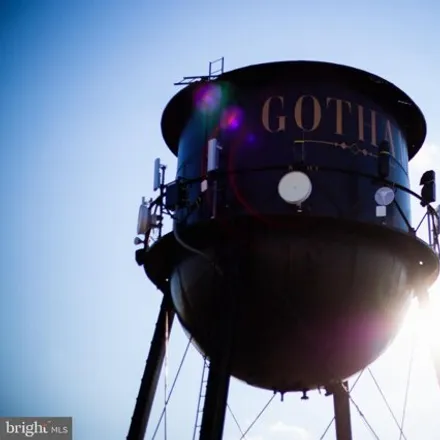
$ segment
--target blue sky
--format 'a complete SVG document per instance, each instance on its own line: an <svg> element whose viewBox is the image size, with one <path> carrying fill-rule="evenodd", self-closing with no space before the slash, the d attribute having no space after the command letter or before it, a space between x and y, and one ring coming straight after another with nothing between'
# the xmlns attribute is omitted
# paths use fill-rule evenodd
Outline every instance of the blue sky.
<svg viewBox="0 0 440 440"><path fill-rule="evenodd" d="M176 162L163 143L160 131L161 111L176 90L172 83L184 76L207 74L208 61L224 56L227 70L259 62L292 59L313 59L338 62L369 70L392 81L408 93L422 109L428 122L427 144L410 169L415 183L421 172L433 167L440 171L439 85L440 61L438 54L440 5L426 1L377 2L311 1L300 4L279 0L250 2L167 1L5 0L0 1L0 187L2 212L1 255L0 357L1 361L0 416L74 416L78 440L123 439L127 432L161 297L134 261L134 237L140 197L151 195L152 161L159 155L168 166L171 180ZM296 395L287 396L284 403L275 402L251 432L247 440L318 440L332 416L332 401L314 393L306 404ZM405 431L408 439L438 440L440 395L424 341L418 342ZM192 349L169 407L168 430L170 439L191 438L202 362L198 354ZM408 364L411 326L404 330L392 348L372 368L400 420ZM363 378L352 396L381 439L397 437L398 431L371 379ZM271 395L233 382L229 402L241 425L246 427ZM177 329L170 343L169 377L173 378L186 344L186 337ZM371 438L356 411L352 408L355 439L364 440ZM227 421L225 440L241 438L232 421ZM153 412L153 426L164 403L160 395ZM326 438L335 438L332 430Z"/></svg>

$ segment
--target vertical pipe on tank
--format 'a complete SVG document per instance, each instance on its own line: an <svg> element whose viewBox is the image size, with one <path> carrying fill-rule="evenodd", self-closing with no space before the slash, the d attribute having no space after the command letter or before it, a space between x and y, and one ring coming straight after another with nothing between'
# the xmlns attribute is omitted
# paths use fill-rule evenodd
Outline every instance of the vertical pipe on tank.
<svg viewBox="0 0 440 440"><path fill-rule="evenodd" d="M350 413L350 403L348 383L347 380L341 384L335 387L333 394L334 408L335 417L336 435L336 440L352 440L352 435Z"/></svg>
<svg viewBox="0 0 440 440"><path fill-rule="evenodd" d="M164 330L166 320L168 319L168 331L171 331L174 317L174 313L169 286L162 290L164 294L155 330L151 344L135 407L127 437L127 440L143 440L145 435L161 371L164 360L165 352L166 338Z"/></svg>

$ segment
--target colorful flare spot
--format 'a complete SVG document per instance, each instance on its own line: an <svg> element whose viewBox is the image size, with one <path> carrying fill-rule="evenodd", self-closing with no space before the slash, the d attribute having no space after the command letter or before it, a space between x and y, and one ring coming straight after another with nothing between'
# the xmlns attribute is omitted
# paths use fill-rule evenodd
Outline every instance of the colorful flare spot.
<svg viewBox="0 0 440 440"><path fill-rule="evenodd" d="M197 89L195 92L194 99L196 108L202 111L213 111L217 108L220 103L221 99L221 90L219 86L212 84L205 84Z"/></svg>
<svg viewBox="0 0 440 440"><path fill-rule="evenodd" d="M238 107L232 107L225 110L222 117L220 124L221 128L225 130L233 130L237 129L240 125L242 121L243 117L243 112Z"/></svg>
<svg viewBox="0 0 440 440"><path fill-rule="evenodd" d="M256 141L256 137L253 133L249 133L251 134L248 134L246 139L249 144L254 144Z"/></svg>

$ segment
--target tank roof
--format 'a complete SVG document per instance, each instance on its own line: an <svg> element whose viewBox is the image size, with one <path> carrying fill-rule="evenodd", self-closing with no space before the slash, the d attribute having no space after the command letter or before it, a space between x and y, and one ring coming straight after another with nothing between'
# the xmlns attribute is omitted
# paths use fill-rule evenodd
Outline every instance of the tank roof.
<svg viewBox="0 0 440 440"><path fill-rule="evenodd" d="M216 78L213 82L226 81L238 86L243 85L257 85L268 81L287 80L292 81L303 78L310 80L335 80L343 82L368 96L394 116L399 125L407 128L408 155L410 159L415 156L422 146L426 136L426 124L425 119L420 109L408 95L389 81L365 71L348 66L325 62L313 61L281 61L247 66L224 73ZM161 121L162 135L169 149L176 155L181 134L193 110L193 92L200 82L195 82L180 90L169 102L164 110Z"/></svg>

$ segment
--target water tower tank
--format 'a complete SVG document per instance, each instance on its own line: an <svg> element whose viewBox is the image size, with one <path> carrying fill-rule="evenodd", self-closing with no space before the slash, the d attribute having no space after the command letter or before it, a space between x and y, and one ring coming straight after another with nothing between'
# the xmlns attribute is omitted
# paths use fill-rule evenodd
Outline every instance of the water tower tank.
<svg viewBox="0 0 440 440"><path fill-rule="evenodd" d="M165 141L178 160L179 203L174 212L174 233L165 234L148 252L144 266L148 276L158 286L169 279L174 305L180 320L200 350L209 357L216 343L211 330L224 319L221 302L234 297L234 344L232 348L231 375L254 386L281 391L311 389L354 374L376 359L394 338L413 291L420 282L436 278L439 261L429 246L417 238L410 227L410 194L401 188L409 188L408 163L420 148L425 138L426 127L422 113L407 95L389 82L363 71L335 64L299 61L255 65L224 73L214 81L199 82L185 87L170 101L163 114L162 129ZM378 173L378 155L385 144L389 152L389 172L384 183ZM376 192L384 186L392 190L381 195ZM230 274L228 284L221 279L223 273Z"/></svg>

